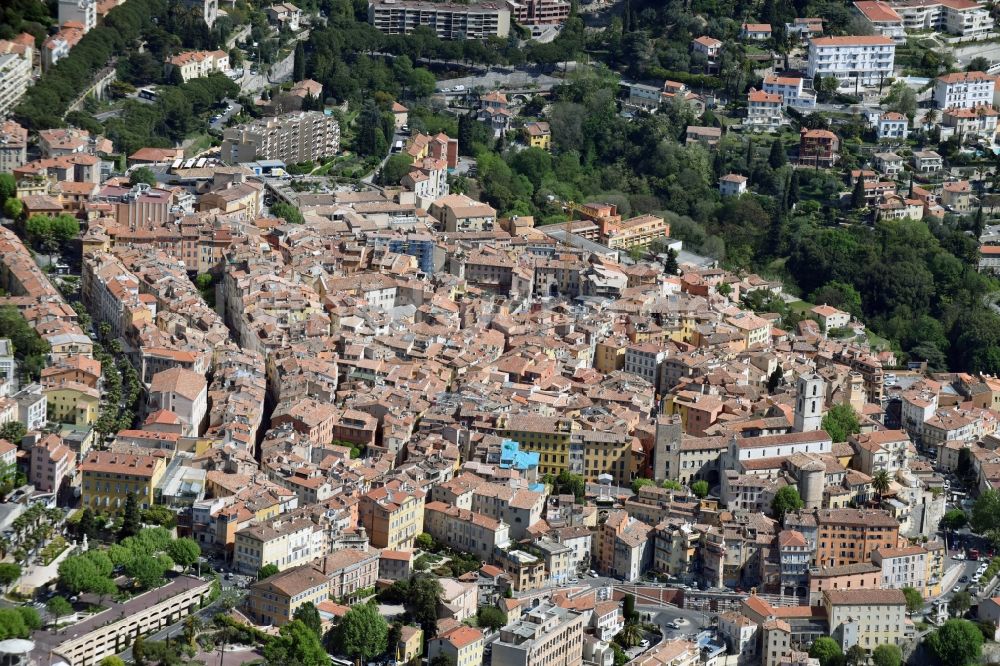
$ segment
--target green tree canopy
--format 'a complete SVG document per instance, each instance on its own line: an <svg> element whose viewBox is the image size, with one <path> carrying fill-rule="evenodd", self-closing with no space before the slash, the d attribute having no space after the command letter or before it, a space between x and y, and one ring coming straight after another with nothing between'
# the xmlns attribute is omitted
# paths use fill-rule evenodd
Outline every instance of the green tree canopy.
<svg viewBox="0 0 1000 666"><path fill-rule="evenodd" d="M64 596L56 595L50 599L46 604L47 609L55 618L57 622L62 617L67 616L73 613L73 608L69 601Z"/></svg>
<svg viewBox="0 0 1000 666"><path fill-rule="evenodd" d="M280 570L276 565L272 564L266 564L259 569L257 576L258 580L263 580L278 573Z"/></svg>
<svg viewBox="0 0 1000 666"><path fill-rule="evenodd" d="M925 603L923 597L919 591L912 587L904 587L902 590L906 599L906 604L907 612L914 613L923 608Z"/></svg>
<svg viewBox="0 0 1000 666"><path fill-rule="evenodd" d="M278 201L269 207L271 214L282 219L291 224L302 224L304 221L301 211L296 207L287 203Z"/></svg>
<svg viewBox="0 0 1000 666"><path fill-rule="evenodd" d="M131 171L129 182L132 187L139 184L146 184L152 187L156 187L157 181L154 172L149 167L141 166Z"/></svg>
<svg viewBox="0 0 1000 666"><path fill-rule="evenodd" d="M397 153L390 156L384 165L382 171L382 184L389 186L393 186L398 185L403 177L414 170L412 159L407 153Z"/></svg>
<svg viewBox="0 0 1000 666"><path fill-rule="evenodd" d="M952 619L944 623L940 628L925 637L925 645L941 666L970 666L978 663L981 655L983 639L980 631L976 625L966 620Z"/></svg>
<svg viewBox="0 0 1000 666"><path fill-rule="evenodd" d="M341 648L347 655L363 663L384 652L387 646L388 625L384 617L380 615L376 606L369 604L361 604L352 608L344 617L339 625L337 634Z"/></svg>
<svg viewBox="0 0 1000 666"><path fill-rule="evenodd" d="M312 602L306 602L299 606L293 614L293 619L300 621L304 624L318 636L316 637L322 637L322 622L318 611Z"/></svg>
<svg viewBox="0 0 1000 666"><path fill-rule="evenodd" d="M804 504L799 494L797 487L793 485L789 485L783 487L776 492L771 504L771 509L774 516L779 523L783 523L785 517L788 513L796 511L802 508Z"/></svg>
<svg viewBox="0 0 1000 666"><path fill-rule="evenodd" d="M0 585L7 586L16 581L21 575L21 567L15 563L0 563Z"/></svg>
<svg viewBox="0 0 1000 666"><path fill-rule="evenodd" d="M709 494L710 488L708 482L704 480L697 480L692 483L690 487L695 496L699 498L704 498Z"/></svg>
<svg viewBox="0 0 1000 666"><path fill-rule="evenodd" d="M822 429L828 433L834 442L845 442L850 435L860 432L860 423L857 415L850 405L841 403L833 406L822 419Z"/></svg>
<svg viewBox="0 0 1000 666"><path fill-rule="evenodd" d="M490 606L480 606L477 613L477 620L480 627L497 631L507 624L507 615L503 611L496 607Z"/></svg>
<svg viewBox="0 0 1000 666"><path fill-rule="evenodd" d="M640 477L633 480L631 484L631 488L636 494L643 487L655 485L654 481L650 479Z"/></svg>
<svg viewBox="0 0 1000 666"><path fill-rule="evenodd" d="M175 563L185 568L189 567L196 563L201 554L201 549L197 542L189 538L184 537L170 541L166 547L166 552Z"/></svg>
<svg viewBox="0 0 1000 666"><path fill-rule="evenodd" d="M809 656L820 661L821 666L837 666L844 663L844 656L839 644L831 638L826 636L821 636L814 641L810 647L809 652Z"/></svg>
<svg viewBox="0 0 1000 666"><path fill-rule="evenodd" d="M964 510L960 509L952 509L947 511L940 521L940 524L943 529L954 530L962 529L968 522L968 517Z"/></svg>
<svg viewBox="0 0 1000 666"><path fill-rule="evenodd" d="M882 644L874 648L871 658L873 666L901 666L903 657L901 649L897 646L892 644Z"/></svg>
<svg viewBox="0 0 1000 666"><path fill-rule="evenodd" d="M301 621L294 620L280 628L279 635L267 643L264 648L264 655L267 663L278 664L301 664L301 666L329 666L329 657L318 636Z"/></svg>

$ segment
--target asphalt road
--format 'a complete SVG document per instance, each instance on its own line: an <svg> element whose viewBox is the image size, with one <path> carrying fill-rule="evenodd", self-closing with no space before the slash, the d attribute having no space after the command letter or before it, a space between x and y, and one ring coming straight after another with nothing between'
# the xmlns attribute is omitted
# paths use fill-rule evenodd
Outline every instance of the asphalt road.
<svg viewBox="0 0 1000 666"><path fill-rule="evenodd" d="M442 80L438 80L437 91L452 96L460 96L477 87L489 90L500 88L517 89L536 88L540 90L546 90L563 82L561 79L553 77L533 68L519 68L512 71L504 69L488 70L483 75ZM463 91L454 92L455 86L465 86ZM447 88L452 90L449 92L443 92Z"/></svg>
<svg viewBox="0 0 1000 666"><path fill-rule="evenodd" d="M237 115L242 111L242 106L238 103L234 101L226 99L224 102L228 102L232 108L228 111L223 109L218 115L218 119L210 123L210 128L217 130L222 130L225 126L226 122L232 117Z"/></svg>

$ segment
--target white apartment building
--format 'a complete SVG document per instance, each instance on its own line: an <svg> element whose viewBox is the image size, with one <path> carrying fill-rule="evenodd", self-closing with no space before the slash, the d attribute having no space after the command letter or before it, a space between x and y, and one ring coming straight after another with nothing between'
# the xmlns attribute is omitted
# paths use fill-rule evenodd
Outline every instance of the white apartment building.
<svg viewBox="0 0 1000 666"><path fill-rule="evenodd" d="M902 589L908 587L916 589L923 595L927 594L926 586L927 578L928 552L920 546L909 546L901 548L880 548L872 553L872 563L882 568L881 583L882 589Z"/></svg>
<svg viewBox="0 0 1000 666"><path fill-rule="evenodd" d="M258 159L279 160L289 163L316 161L323 157L337 155L340 145L340 129L336 118L317 111L290 113L271 118L264 118L225 130L220 154L222 159L231 164L254 161Z"/></svg>
<svg viewBox="0 0 1000 666"><path fill-rule="evenodd" d="M309 563L318 557L326 556L326 543L323 529L307 518L296 518L285 516L278 516L266 521L248 526L235 532L234 561L236 569L242 574L255 575L260 568L268 564L273 564L282 570Z"/></svg>
<svg viewBox="0 0 1000 666"><path fill-rule="evenodd" d="M939 76L935 81L933 96L935 106L940 109L959 108L973 108L992 104L995 90L995 78L981 71L957 72Z"/></svg>
<svg viewBox="0 0 1000 666"><path fill-rule="evenodd" d="M96 26L97 20L97 0L59 0L58 7L58 19L60 26L69 22L79 22L83 27L84 34Z"/></svg>
<svg viewBox="0 0 1000 666"><path fill-rule="evenodd" d="M994 29L994 22L988 10L978 3L971 0L899 0L893 3L893 7L903 20L904 29L908 31L930 30L945 31L953 35L969 38L981 38Z"/></svg>
<svg viewBox="0 0 1000 666"><path fill-rule="evenodd" d="M437 199L451 194L447 179L448 169L446 160L431 157L427 157L415 164L414 169L403 177L401 184L408 189L414 191L418 206L427 209Z"/></svg>
<svg viewBox="0 0 1000 666"><path fill-rule="evenodd" d="M874 31L899 43L905 42L906 36L903 19L889 3L878 0L862 0L854 3L854 7L857 13L871 26Z"/></svg>
<svg viewBox="0 0 1000 666"><path fill-rule="evenodd" d="M31 82L32 66L31 59L31 53L29 49L21 49L27 54L14 52L0 53L0 117L7 116L21 100Z"/></svg>
<svg viewBox="0 0 1000 666"><path fill-rule="evenodd" d="M893 76L894 64L895 44L892 39L881 35L852 36L820 37L810 41L807 71L808 76L814 78L818 75L825 77L833 76L843 84L878 85L886 79Z"/></svg>
<svg viewBox="0 0 1000 666"><path fill-rule="evenodd" d="M815 106L816 102L815 94L805 86L806 80L801 77L787 77L771 74L764 77L763 88L764 93L782 96L782 105L786 106L810 108Z"/></svg>
<svg viewBox="0 0 1000 666"><path fill-rule="evenodd" d="M510 33L511 14L508 5L495 1L463 5L444 2L439 3L416 0L375 0L369 3L369 23L381 32L389 34L410 34L416 27L425 26L433 30L440 39L484 39L490 37L505 37Z"/></svg>
<svg viewBox="0 0 1000 666"><path fill-rule="evenodd" d="M692 40L692 49L697 52L704 54L710 61L714 60L720 53L723 44L720 40L707 36L701 36Z"/></svg>
<svg viewBox="0 0 1000 666"><path fill-rule="evenodd" d="M880 115L877 125L877 136L879 140L890 140L897 139L901 141L906 139L908 135L908 128L909 122L906 116L897 112L888 112Z"/></svg>
<svg viewBox="0 0 1000 666"><path fill-rule="evenodd" d="M179 70L182 81L187 82L193 79L207 77L214 73L228 73L230 69L229 55L226 51L218 50L216 51L189 51L180 53L167 59L168 71Z"/></svg>
<svg viewBox="0 0 1000 666"><path fill-rule="evenodd" d="M782 96L751 88L748 94L747 116L744 122L749 126L764 129L775 129L780 126L784 119L782 111L784 102Z"/></svg>

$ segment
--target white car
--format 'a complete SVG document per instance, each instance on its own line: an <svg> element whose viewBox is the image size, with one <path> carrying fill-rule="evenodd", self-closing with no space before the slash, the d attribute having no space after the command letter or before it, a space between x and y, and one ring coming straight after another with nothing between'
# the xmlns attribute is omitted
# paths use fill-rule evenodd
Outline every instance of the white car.
<svg viewBox="0 0 1000 666"><path fill-rule="evenodd" d="M640 641L639 646L640 647L644 649L648 648L650 644L648 640L644 639Z"/></svg>

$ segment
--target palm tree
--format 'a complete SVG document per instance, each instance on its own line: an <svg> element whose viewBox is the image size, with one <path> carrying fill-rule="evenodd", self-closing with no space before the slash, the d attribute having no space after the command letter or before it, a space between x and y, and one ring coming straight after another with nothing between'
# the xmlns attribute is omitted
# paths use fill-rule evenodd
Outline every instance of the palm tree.
<svg viewBox="0 0 1000 666"><path fill-rule="evenodd" d="M616 642L626 648L633 647L639 644L642 640L642 633L637 623L627 622L623 628L615 637Z"/></svg>
<svg viewBox="0 0 1000 666"><path fill-rule="evenodd" d="M891 483L891 479L888 473L884 470L880 470L872 477L872 488L878 493L879 503L880 505L884 494L886 492L887 492Z"/></svg>

